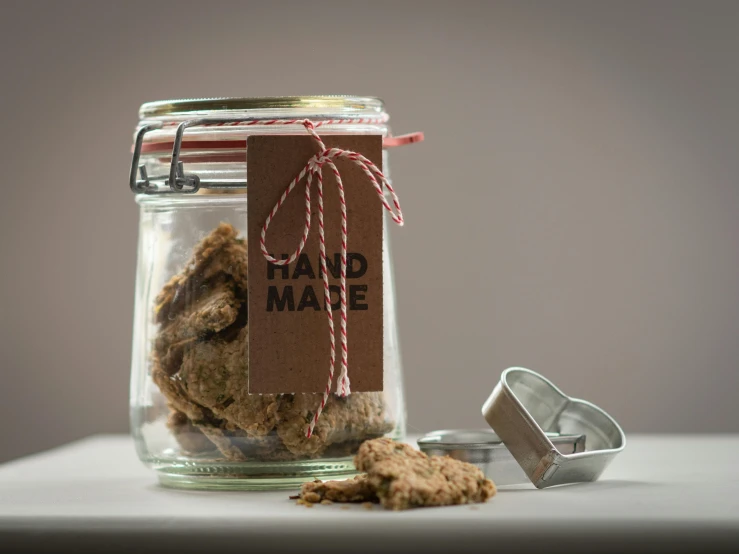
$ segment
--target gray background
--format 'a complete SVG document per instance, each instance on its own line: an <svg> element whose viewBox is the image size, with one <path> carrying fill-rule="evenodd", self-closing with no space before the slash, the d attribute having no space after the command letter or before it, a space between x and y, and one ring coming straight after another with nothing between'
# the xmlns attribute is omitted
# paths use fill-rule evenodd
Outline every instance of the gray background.
<svg viewBox="0 0 739 554"><path fill-rule="evenodd" d="M132 134L141 102L172 97L349 93L384 97L397 133L424 130L427 142L392 152L392 169L407 220L406 228L392 230L410 430L484 425L478 410L503 368L518 364L543 372L569 393L595 401L619 419L627 431L739 431L739 290L739 110L739 3L707 2L446 2L252 2L222 3L127 3L19 2L4 6L0 26L2 199L1 206L0 458L7 459L100 431L126 432L137 209L126 183Z"/></svg>

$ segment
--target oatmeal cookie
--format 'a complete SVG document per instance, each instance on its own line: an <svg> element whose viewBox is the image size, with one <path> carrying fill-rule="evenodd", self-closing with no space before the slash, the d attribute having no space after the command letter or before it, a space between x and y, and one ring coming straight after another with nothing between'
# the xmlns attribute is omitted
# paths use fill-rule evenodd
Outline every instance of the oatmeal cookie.
<svg viewBox="0 0 739 554"><path fill-rule="evenodd" d="M434 456L430 457L406 444L395 442L385 437L365 442L361 445L355 458L355 464L358 470L367 473L370 486L374 488L383 506L390 509L399 510L423 506L440 506L484 502L493 496L496 490L492 481L486 478L482 471L474 465L445 456Z"/></svg>
<svg viewBox="0 0 739 554"><path fill-rule="evenodd" d="M180 429L184 451L217 449L227 461L271 461L305 459L326 456L344 457L355 452L361 442L390 432L395 425L389 421L382 392L356 393L344 398L330 396L313 435L309 440L305 435L305 430L321 400L321 394L248 394L248 348L247 247L234 227L225 223L220 225L197 245L190 260L181 273L171 278L156 298L155 320L160 326L153 344L151 378L166 398L172 411L170 427L177 438ZM201 432L194 443L183 438L193 429Z"/></svg>
<svg viewBox="0 0 739 554"><path fill-rule="evenodd" d="M364 441L355 457L356 470L367 472L350 481L337 481L306 483L301 488L300 499L305 503L315 503L326 499L336 502L364 502L370 500L379 501L386 509L399 510L427 506L442 506L485 502L496 493L495 485L476 466L444 456L429 456L407 445L385 438Z"/></svg>

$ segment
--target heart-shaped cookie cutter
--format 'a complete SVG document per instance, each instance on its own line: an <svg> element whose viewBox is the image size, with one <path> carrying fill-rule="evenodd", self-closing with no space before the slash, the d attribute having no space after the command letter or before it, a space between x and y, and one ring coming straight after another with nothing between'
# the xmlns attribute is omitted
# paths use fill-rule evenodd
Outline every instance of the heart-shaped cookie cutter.
<svg viewBox="0 0 739 554"><path fill-rule="evenodd" d="M505 370L494 390L483 406L482 413L488 423L500 438L535 486L541 488L569 483L593 481L599 477L614 457L624 449L626 441L624 433L616 421L603 410L586 401L568 397L550 381L537 373L526 368L514 367ZM570 435L584 434L586 438L586 451L567 455L560 453L546 433L558 433Z"/></svg>

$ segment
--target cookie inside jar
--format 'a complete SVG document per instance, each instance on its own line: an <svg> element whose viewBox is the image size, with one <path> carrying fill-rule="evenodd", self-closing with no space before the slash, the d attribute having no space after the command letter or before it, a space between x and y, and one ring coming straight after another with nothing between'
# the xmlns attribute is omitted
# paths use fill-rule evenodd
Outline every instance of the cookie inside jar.
<svg viewBox="0 0 739 554"><path fill-rule="evenodd" d="M344 397L330 395L310 439L306 435L306 427L313 417L322 395L312 393L290 394L249 394L247 271L248 258L246 241L231 224L221 223L195 246L191 257L182 270L167 282L156 297L153 317L158 327L151 353L151 378L166 398L170 410L167 426L185 455L232 461L285 461L326 457L341 457L353 454L362 442L391 432L396 426L382 392L357 392Z"/></svg>

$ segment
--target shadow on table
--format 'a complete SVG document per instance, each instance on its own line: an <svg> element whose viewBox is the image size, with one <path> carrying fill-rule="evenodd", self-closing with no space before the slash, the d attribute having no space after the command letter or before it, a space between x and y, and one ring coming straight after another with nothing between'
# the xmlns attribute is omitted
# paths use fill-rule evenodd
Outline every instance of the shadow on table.
<svg viewBox="0 0 739 554"><path fill-rule="evenodd" d="M565 490L578 493L585 492L613 490L653 488L662 486L664 484L644 481L624 480L601 480L601 481L566 484L549 487L541 491L560 490ZM528 492L540 490L529 484L524 484L520 485L510 485L498 487L501 493L516 492Z"/></svg>

